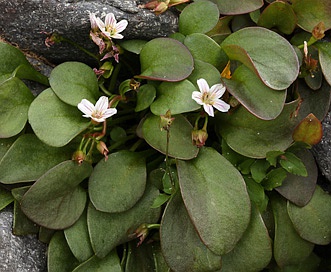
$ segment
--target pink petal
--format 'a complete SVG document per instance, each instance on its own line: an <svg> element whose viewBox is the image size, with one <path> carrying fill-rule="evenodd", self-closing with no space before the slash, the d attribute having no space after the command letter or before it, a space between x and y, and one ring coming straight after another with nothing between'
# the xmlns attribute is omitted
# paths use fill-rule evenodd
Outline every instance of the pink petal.
<svg viewBox="0 0 331 272"><path fill-rule="evenodd" d="M120 22L116 24L116 28L117 32L121 32L127 27L128 23L128 21L126 20L121 20Z"/></svg>
<svg viewBox="0 0 331 272"><path fill-rule="evenodd" d="M85 115L89 116L94 112L95 108L93 104L89 101L87 99L83 99L77 106L80 111L82 111Z"/></svg>
<svg viewBox="0 0 331 272"><path fill-rule="evenodd" d="M197 79L197 83L201 93L209 92L209 86L206 80L202 78L198 80Z"/></svg>
<svg viewBox="0 0 331 272"><path fill-rule="evenodd" d="M116 21L115 17L113 13L108 13L105 18L105 26L106 26L109 27L107 26L114 27L116 25Z"/></svg>
<svg viewBox="0 0 331 272"><path fill-rule="evenodd" d="M209 116L214 117L214 111L212 106L208 104L204 104L203 107L205 111Z"/></svg>
<svg viewBox="0 0 331 272"><path fill-rule="evenodd" d="M103 111L107 110L109 101L108 102L108 98L105 96L101 96L98 101L97 101L95 106L95 110L99 112L105 112Z"/></svg>
<svg viewBox="0 0 331 272"><path fill-rule="evenodd" d="M223 101L219 99L218 100L217 99L213 105L218 111L224 112L228 112L229 108L230 110L230 105Z"/></svg>

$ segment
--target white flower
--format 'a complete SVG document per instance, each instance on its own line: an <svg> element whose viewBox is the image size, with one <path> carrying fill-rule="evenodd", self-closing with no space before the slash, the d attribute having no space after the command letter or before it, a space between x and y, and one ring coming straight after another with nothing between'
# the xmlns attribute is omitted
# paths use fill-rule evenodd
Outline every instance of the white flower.
<svg viewBox="0 0 331 272"><path fill-rule="evenodd" d="M108 108L108 98L105 96L101 96L94 106L91 102L86 99L82 99L82 101L77 105L78 109L84 113L83 117L90 118L95 121L99 123L103 122L108 118L117 113L117 110L114 108Z"/></svg>
<svg viewBox="0 0 331 272"><path fill-rule="evenodd" d="M105 18L105 22L103 22L100 18L96 18L96 23L103 34L110 39L112 38L117 39L122 39L124 35L118 34L121 32L126 28L128 24L128 20L121 20L118 24L113 13L108 13Z"/></svg>
<svg viewBox="0 0 331 272"><path fill-rule="evenodd" d="M216 84L209 88L209 86L205 79L202 78L196 81L201 92L195 91L192 94L192 99L196 101L198 104L203 105L204 110L206 111L208 115L213 117L214 116L214 112L213 107L222 112L226 112L230 109L230 105L220 99L224 93L226 89L222 84Z"/></svg>

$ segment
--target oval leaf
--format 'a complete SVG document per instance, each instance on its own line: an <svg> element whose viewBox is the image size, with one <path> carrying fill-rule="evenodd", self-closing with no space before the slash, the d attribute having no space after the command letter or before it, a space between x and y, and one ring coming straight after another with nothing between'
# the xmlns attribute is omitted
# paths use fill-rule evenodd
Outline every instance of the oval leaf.
<svg viewBox="0 0 331 272"><path fill-rule="evenodd" d="M92 246L96 255L100 258L104 257L112 251L115 247L132 239L132 235L137 228L142 224L146 223L151 224L158 222L160 214L160 208L151 208L154 200L160 192L155 187L148 185L144 194L144 195L132 209L119 213L109 213L101 212L95 209L92 204L89 205L88 210L88 225Z"/></svg>
<svg viewBox="0 0 331 272"><path fill-rule="evenodd" d="M302 120L293 131L293 140L299 142L303 142L312 145L319 143L322 138L323 134L323 130L321 121L314 116L314 114L310 113L307 117Z"/></svg>
<svg viewBox="0 0 331 272"><path fill-rule="evenodd" d="M296 26L297 20L296 16L292 8L288 3L284 2L276 1L267 6L263 11L258 20L258 25L267 28L271 29L276 28L281 32L285 34L291 34L294 30Z"/></svg>
<svg viewBox="0 0 331 272"><path fill-rule="evenodd" d="M211 30L217 23L219 19L219 12L217 7L214 3L207 1L199 1L186 6L182 11L179 18L179 32L185 35L188 35L194 33L205 33Z"/></svg>
<svg viewBox="0 0 331 272"><path fill-rule="evenodd" d="M276 118L281 112L284 106L285 101L287 92L286 90L278 91L271 89L262 83L260 79L249 69L246 66L242 65L237 68L231 78L232 79L228 79L224 78L223 80L229 92L249 111L257 117L264 120L271 120Z"/></svg>
<svg viewBox="0 0 331 272"><path fill-rule="evenodd" d="M168 151L168 155L172 157L187 160L191 159L197 156L199 149L192 144L192 140L191 135L193 128L186 118L181 115L176 115L174 120L170 128L170 134ZM167 147L167 131L161 130L160 123L160 116L151 115L144 120L142 127L142 132L143 136L147 143L157 150L166 155Z"/></svg>
<svg viewBox="0 0 331 272"><path fill-rule="evenodd" d="M270 197L273 212L274 214L275 226L274 249L274 257L279 267L283 267L287 265L294 264L298 264L305 260L311 253L315 245L301 238L294 228L292 223L287 212L286 205L286 200L279 196L275 195L271 199Z"/></svg>
<svg viewBox="0 0 331 272"><path fill-rule="evenodd" d="M193 70L193 60L192 56L185 46L181 43L174 39L168 38L157 38L150 41L144 45L141 51L140 55L141 69L142 73L136 77L149 79L153 80L168 81L179 81L184 79L190 75Z"/></svg>
<svg viewBox="0 0 331 272"><path fill-rule="evenodd" d="M331 202L331 198L329 194L325 192L318 186L317 186L313 196L310 201L307 205L303 207L299 207L289 202L287 207L289 215L294 226L297 231L302 238L313 243L323 245L328 245L331 241L331 212L330 208Z"/></svg>
<svg viewBox="0 0 331 272"><path fill-rule="evenodd" d="M29 109L28 118L33 130L39 139L49 145L59 147L63 146L70 142L75 137L88 127L90 123L90 121L83 118L81 113L77 108L64 103L56 95L50 88L41 93L32 103Z"/></svg>
<svg viewBox="0 0 331 272"><path fill-rule="evenodd" d="M331 76L330 72L331 68L331 43L329 42L319 42L315 44L317 46L319 54L319 59L322 71L325 78L327 82L331 85Z"/></svg>
<svg viewBox="0 0 331 272"><path fill-rule="evenodd" d="M205 246L200 239L188 215L180 194L178 191L172 198L168 204L163 215L160 230L161 245L163 254L170 268L174 271L188 271L192 272L207 271L215 271L221 269L221 256L216 255Z"/></svg>
<svg viewBox="0 0 331 272"><path fill-rule="evenodd" d="M141 111L148 108L152 103L154 100L156 96L156 90L154 86L150 84L144 84L144 85L140 87L138 92L137 93L137 104L135 110L137 112Z"/></svg>
<svg viewBox="0 0 331 272"><path fill-rule="evenodd" d="M289 147L292 142L292 132L297 123L297 118L294 117L294 112L298 104L298 100L285 105L281 114L275 120L262 120L249 113L244 107L240 107L230 115L223 114L216 116L219 121L217 124L218 130L229 146L238 153L248 157L257 158L265 158L267 153L267 152L277 150L283 151Z"/></svg>
<svg viewBox="0 0 331 272"><path fill-rule="evenodd" d="M292 7L298 19L298 26L307 31L311 32L315 26L321 22L323 22L325 26L326 30L331 29L331 16L330 18L331 10L331 6L329 0L292 0Z"/></svg>
<svg viewBox="0 0 331 272"><path fill-rule="evenodd" d="M6 184L11 184L34 181L42 176L47 171L61 162L67 160L71 157L72 151L69 147L55 148L47 145L42 142L33 134L24 134L17 139L13 144L0 162L0 182ZM28 155L28 161L27 158L27 153Z"/></svg>
<svg viewBox="0 0 331 272"><path fill-rule="evenodd" d="M222 42L221 46L228 56L231 59L240 61L258 75L267 86L273 89L280 90L287 89L297 78L299 71L299 63L298 58L291 44L284 38L273 31L259 27L246 27L230 35Z"/></svg>
<svg viewBox="0 0 331 272"><path fill-rule="evenodd" d="M158 93L157 98L152 104L150 108L153 114L157 115L161 115L170 110L171 114L175 115L178 114L193 111L199 109L201 106L195 102L192 98L192 94L196 89L194 85L188 80L184 80L179 82L165 82L161 83L158 87Z"/></svg>
<svg viewBox="0 0 331 272"><path fill-rule="evenodd" d="M310 151L304 149L297 154L296 154L302 161L307 169L308 175L307 177L304 177L291 174L287 174L287 176L280 187L275 188L281 195L295 204L299 206L303 206L307 204L310 200L315 190L318 172L316 164L313 156Z"/></svg>
<svg viewBox="0 0 331 272"><path fill-rule="evenodd" d="M256 207L252 204L252 212L251 219L249 225L242 238L238 243L233 250L226 254L222 256L222 272L232 272L234 271L239 272L249 272L262 271L269 263L271 259L272 255L272 245L271 240L269 236L268 231L264 223L260 213Z"/></svg>
<svg viewBox="0 0 331 272"><path fill-rule="evenodd" d="M59 65L53 69L50 75L49 82L50 80L50 85L53 90L60 99L66 103L73 106L77 106L84 98L88 100L94 104L99 96L100 96L99 91L97 78L95 74L91 68L84 63L76 62L66 62Z"/></svg>
<svg viewBox="0 0 331 272"><path fill-rule="evenodd" d="M204 34L198 33L194 33L185 37L184 43L190 51L193 56L194 60L200 60L211 64L215 67L220 71L222 71L228 62L228 58L224 52L216 42L211 38ZM205 53L208 52L208 54Z"/></svg>
<svg viewBox="0 0 331 272"><path fill-rule="evenodd" d="M220 255L231 251L242 236L247 227L250 220L250 201L243 178L236 168L221 155L211 148L201 148L198 158L188 161L182 161L178 160L178 170L179 184L184 202L190 217L201 239L206 246L216 254ZM208 195L208 201L205 200Z"/></svg>
<svg viewBox="0 0 331 272"><path fill-rule="evenodd" d="M73 161L66 161L54 167L35 182L24 196L21 203L21 207L24 213L33 221L42 226L52 229L64 229L74 224L80 217L85 207L86 199L86 191L78 185L92 173L92 166L86 163L79 165Z"/></svg>
<svg viewBox="0 0 331 272"><path fill-rule="evenodd" d="M102 160L96 165L92 174L89 179L89 195L91 201L97 210L105 212L122 212L127 210L134 206L144 193L146 182L146 169L145 160L141 154L123 150L119 152L111 154L106 161Z"/></svg>
<svg viewBox="0 0 331 272"><path fill-rule="evenodd" d="M30 91L24 83L16 77L13 77L0 84L0 138L8 138L18 134L25 126L28 116L28 110L30 105L34 98L33 94Z"/></svg>
<svg viewBox="0 0 331 272"><path fill-rule="evenodd" d="M247 0L243 1L239 0L226 1L222 0L211 0L216 3L220 11L220 14L230 15L234 15L248 13L258 9L263 6L263 1L261 0Z"/></svg>

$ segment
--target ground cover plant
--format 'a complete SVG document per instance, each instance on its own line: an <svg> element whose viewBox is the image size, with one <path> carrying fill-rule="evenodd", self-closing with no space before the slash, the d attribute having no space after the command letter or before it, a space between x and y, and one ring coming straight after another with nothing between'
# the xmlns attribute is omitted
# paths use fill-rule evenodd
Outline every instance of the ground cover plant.
<svg viewBox="0 0 331 272"><path fill-rule="evenodd" d="M0 42L0 209L13 202L15 219L13 228L14 234L38 233L40 240L48 244L48 271L298 271L313 271L330 266L330 262L315 254L314 247L331 243L331 197L316 183L318 172L310 148L321 140L323 133L321 123L330 106L331 62L331 44L328 38L331 21L329 0L262 1L258 0L237 1L152 1L140 8L149 8L160 16L169 8L179 11L178 33L148 41L124 39L125 29L130 22L116 19L111 13L102 18L90 12L91 32L87 33L98 49L98 53L84 52L96 59L94 68L79 62L64 62L55 67L48 78L36 71L17 48ZM26 79L46 85L44 91L35 97L25 84ZM64 37L54 33L46 39L47 46L64 41Z"/></svg>

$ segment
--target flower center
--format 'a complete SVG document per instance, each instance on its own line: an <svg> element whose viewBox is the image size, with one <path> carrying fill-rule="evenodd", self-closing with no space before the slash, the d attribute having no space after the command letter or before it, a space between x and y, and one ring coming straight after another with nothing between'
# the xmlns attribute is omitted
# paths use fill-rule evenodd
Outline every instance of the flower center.
<svg viewBox="0 0 331 272"><path fill-rule="evenodd" d="M214 96L208 92L204 92L202 95L202 101L206 104L213 105L214 103Z"/></svg>

